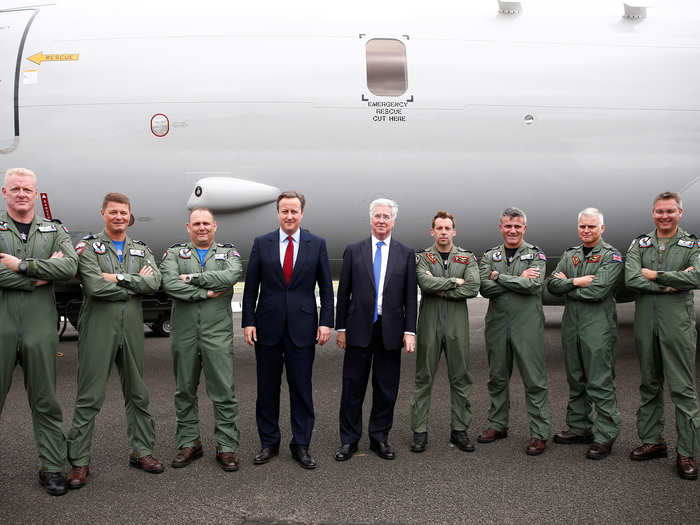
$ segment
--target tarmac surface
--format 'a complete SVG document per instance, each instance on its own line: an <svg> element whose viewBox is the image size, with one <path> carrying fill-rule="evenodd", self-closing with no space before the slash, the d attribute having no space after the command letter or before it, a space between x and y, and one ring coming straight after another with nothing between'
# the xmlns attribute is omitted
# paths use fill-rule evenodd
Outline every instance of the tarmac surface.
<svg viewBox="0 0 700 525"><path fill-rule="evenodd" d="M146 337L145 374L158 433L155 455L166 464L165 474L151 475L129 467L123 403L118 375L113 369L103 409L97 418L88 485L59 498L47 495L38 483L36 452L20 367L15 370L13 384L0 419L0 437L4 454L0 469L0 523L118 523L349 524L543 523L700 523L700 482L681 480L675 473L675 420L670 400L666 394L666 415L669 458L642 462L629 461L628 454L637 443L634 414L638 406L639 369L632 341L633 304L619 305L620 331L617 364L618 403L623 417L621 433L610 457L601 461L585 460L586 445L563 446L550 442L543 456L529 457L523 452L529 437L522 385L516 369L511 382L511 418L508 438L489 444L476 444L476 453L463 453L449 444L449 392L443 359L434 389L428 449L422 454L410 453L409 399L413 391L415 357L403 356L401 384L390 441L398 452L396 461L385 461L370 452L364 436L359 451L350 461L339 463L332 458L338 443L338 415L343 354L333 342L317 348L314 372L315 429L310 451L320 463L315 471L302 470L291 458L286 445L290 439L289 403L286 385L283 379L281 423L283 444L279 455L266 465L254 466L251 460L259 448L255 419L256 382L254 353L243 341L239 313L234 314L237 394L239 402L240 449L241 470L232 474L221 471L214 459L212 408L200 384L200 414L205 456L182 470L168 467L174 455L174 384L168 338ZM473 423L468 432L473 441L486 426L488 366L484 349L483 322L487 300L470 300ZM568 392L559 335L562 307L545 307L548 380L554 433L563 429ZM76 335L71 331L59 347L57 392L64 411L64 431L69 429L76 390ZM365 403L365 429L370 405Z"/></svg>

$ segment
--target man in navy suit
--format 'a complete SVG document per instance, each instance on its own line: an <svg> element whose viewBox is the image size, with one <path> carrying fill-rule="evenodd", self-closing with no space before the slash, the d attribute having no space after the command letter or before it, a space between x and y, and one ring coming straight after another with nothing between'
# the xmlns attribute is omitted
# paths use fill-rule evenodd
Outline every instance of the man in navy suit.
<svg viewBox="0 0 700 525"><path fill-rule="evenodd" d="M344 357L340 417L341 447L336 451L335 460L342 461L350 459L355 452L362 432L362 407L369 376L372 370L373 401L368 428L370 447L381 458L390 460L395 458L395 452L388 442L388 436L392 426L395 401L398 395L402 345L408 354L415 351L415 339L417 304L417 291L415 257L414 250L392 238L391 234L397 215L398 205L390 199L377 199L370 204L371 237L349 246L345 250L337 297L336 325L338 346L346 352Z"/></svg>
<svg viewBox="0 0 700 525"><path fill-rule="evenodd" d="M264 464L278 454L280 441L279 414L281 374L284 366L289 387L293 438L290 445L293 458L308 470L318 466L308 451L314 424L314 413L311 381L316 341L322 345L329 339L333 321L333 292L325 240L300 228L305 202L304 195L290 191L278 195L277 206L280 229L255 239L247 269L242 308L242 323L246 343L255 346L257 375L256 418L262 449L254 458L254 464ZM315 287L318 282L321 304L319 324L316 304Z"/></svg>

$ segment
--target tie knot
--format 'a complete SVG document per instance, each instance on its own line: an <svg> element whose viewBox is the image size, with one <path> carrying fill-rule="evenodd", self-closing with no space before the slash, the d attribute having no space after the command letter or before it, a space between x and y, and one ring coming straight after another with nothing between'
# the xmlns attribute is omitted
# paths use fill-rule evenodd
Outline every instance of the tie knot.
<svg viewBox="0 0 700 525"><path fill-rule="evenodd" d="M386 244L382 241L378 241L380 242L377 242L377 247L380 248Z"/></svg>
<svg viewBox="0 0 700 525"><path fill-rule="evenodd" d="M287 238L287 239L289 242L293 242L293 238L290 234Z"/></svg>

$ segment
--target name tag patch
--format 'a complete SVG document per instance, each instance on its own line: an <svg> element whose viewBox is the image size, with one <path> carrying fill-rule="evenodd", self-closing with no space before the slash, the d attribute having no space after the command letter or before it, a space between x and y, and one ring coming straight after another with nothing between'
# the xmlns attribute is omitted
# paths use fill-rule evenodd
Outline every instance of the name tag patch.
<svg viewBox="0 0 700 525"><path fill-rule="evenodd" d="M130 249L130 255L133 256L141 257L145 257L145 250L135 249L131 248L133 249Z"/></svg>
<svg viewBox="0 0 700 525"><path fill-rule="evenodd" d="M179 253L180 258L185 259L190 259L191 257L191 250L189 249L184 249L184 248L180 250Z"/></svg>
<svg viewBox="0 0 700 525"><path fill-rule="evenodd" d="M534 255L532 254L524 254L526 255L521 255L520 258L521 262L523 260L532 260L534 259Z"/></svg>
<svg viewBox="0 0 700 525"><path fill-rule="evenodd" d="M456 256L453 256L453 262L464 264L469 264L469 256L458 255L454 255Z"/></svg>
<svg viewBox="0 0 700 525"><path fill-rule="evenodd" d="M492 254L492 260L495 262L501 262L502 260L502 253L501 251L497 251Z"/></svg>
<svg viewBox="0 0 700 525"><path fill-rule="evenodd" d="M38 226L38 231L42 233L56 232L57 230L56 226L52 224L53 225L44 225Z"/></svg>
<svg viewBox="0 0 700 525"><path fill-rule="evenodd" d="M99 255L102 255L106 253L106 247L103 243L99 242L94 242L92 246L93 246L94 252Z"/></svg>
<svg viewBox="0 0 700 525"><path fill-rule="evenodd" d="M216 253L215 256L215 260L227 260L227 254L225 253Z"/></svg>
<svg viewBox="0 0 700 525"><path fill-rule="evenodd" d="M696 242L688 240L682 240L682 239L677 242L677 244L680 246L688 248L692 248L695 247Z"/></svg>
<svg viewBox="0 0 700 525"><path fill-rule="evenodd" d="M650 247L652 245L652 241L650 237L646 236L648 237L644 237L639 240L639 246L642 248Z"/></svg>

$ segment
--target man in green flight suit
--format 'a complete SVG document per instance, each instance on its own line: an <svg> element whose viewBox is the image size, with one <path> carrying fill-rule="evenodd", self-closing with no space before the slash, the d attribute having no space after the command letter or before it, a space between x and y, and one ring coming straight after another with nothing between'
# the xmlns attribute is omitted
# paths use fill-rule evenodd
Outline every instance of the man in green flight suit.
<svg viewBox="0 0 700 525"><path fill-rule="evenodd" d="M529 455L539 455L544 452L551 430L551 426L544 352L544 318L541 296L546 268L546 255L536 246L523 241L523 237L527 227L526 213L517 208L507 208L501 215L499 228L505 242L487 251L480 261L481 294L490 300L485 321L485 338L490 371L488 386L491 402L488 414L489 426L476 440L481 443L488 443L507 437L509 405L509 381L515 359L524 384L529 423L530 440L525 452Z"/></svg>
<svg viewBox="0 0 700 525"><path fill-rule="evenodd" d="M42 220L36 217L34 208L38 195L35 173L27 169L16 168L6 171L2 193L7 205L6 211L0 212L0 330L0 414L11 384L16 363L22 366L40 464L39 481L52 496L66 494L66 445L62 427L62 412L56 397L56 350L58 345L57 318L53 281L68 280L74 276L77 268L77 257L65 228L58 221Z"/></svg>
<svg viewBox="0 0 700 525"><path fill-rule="evenodd" d="M601 239L605 228L603 214L596 208L586 208L578 214L578 235L583 244L568 249L564 253L547 285L550 292L565 298L565 308L562 321L562 344L570 393L566 419L569 429L554 435L555 443L564 444L591 443L586 455L590 459L602 459L608 456L620 429L621 417L617 407L614 377L615 356L617 337L617 322L615 292L622 278L623 260L619 252L611 245ZM593 433L592 407L594 403L598 415Z"/></svg>
<svg viewBox="0 0 700 525"><path fill-rule="evenodd" d="M633 240L627 254L625 266L625 284L638 293L635 302L635 341L641 369L640 406L637 412L637 431L642 444L631 452L631 460L645 460L667 456L667 446L663 437L664 419L663 381L668 381L672 401L675 407L677 435L677 473L684 479L697 479L697 467L695 457L700 447L700 418L696 389L696 340L694 292L700 282L700 242L678 226L683 211L680 195L674 192L666 192L655 196L652 211L656 229Z"/></svg>
<svg viewBox="0 0 700 525"><path fill-rule="evenodd" d="M441 354L444 350L446 356L451 395L451 432L450 441L462 451L473 452L474 448L468 437L467 431L472 419L469 397L472 383L468 368L469 350L469 328L467 299L477 295L480 285L478 264L474 254L454 245L453 240L456 234L454 216L444 211L438 211L433 219L430 234L435 240L434 245L416 254L416 265L417 281L422 293L417 330L417 345L415 390L411 403L411 424L413 433L412 452L424 452L427 442L427 429L432 387Z"/></svg>
<svg viewBox="0 0 700 525"><path fill-rule="evenodd" d="M76 489L83 486L89 473L90 451L95 419L104 402L107 381L113 364L117 366L120 375L126 410L127 436L131 447L130 466L152 473L163 473L163 465L152 454L155 438L155 422L148 410L149 395L143 379L144 357L144 327L140 296L151 294L158 290L161 276L150 250L143 242L131 239L127 233L131 218L130 201L126 195L119 193L108 193L104 198L101 212L106 228L101 234L87 236L75 247L79 257L78 270L82 285L84 299L79 320L78 363L78 387L72 426L68 436L68 456L72 466L68 476L69 488Z"/></svg>
<svg viewBox="0 0 700 525"><path fill-rule="evenodd" d="M192 210L186 227L192 242L173 245L165 254L160 266L164 289L173 299L172 324L172 350L176 389L174 397L177 423L175 436L178 452L172 463L173 468L184 467L203 455L199 426L197 390L202 369L205 375L207 392L214 408L215 424L214 436L217 443L216 459L224 471L236 471L239 467L235 452L239 444L239 430L237 426L238 406L234 388L233 327L231 304L234 285L243 273L240 255L233 244L214 243L217 224L211 211L204 208Z"/></svg>

